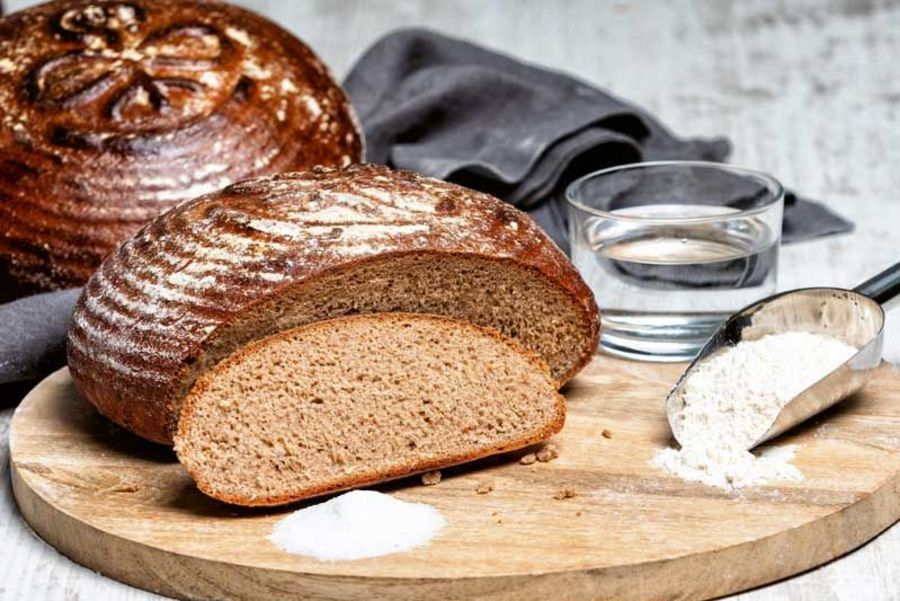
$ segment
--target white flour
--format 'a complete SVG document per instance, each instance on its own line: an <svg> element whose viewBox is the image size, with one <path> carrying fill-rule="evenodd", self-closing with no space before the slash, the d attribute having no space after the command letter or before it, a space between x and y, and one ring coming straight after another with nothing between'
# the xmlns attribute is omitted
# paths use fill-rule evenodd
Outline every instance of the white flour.
<svg viewBox="0 0 900 601"><path fill-rule="evenodd" d="M343 494L328 501L299 510L280 520L274 527L270 539L276 546L289 553L312 556L317 559L329 561L352 560L401 552L427 544L445 525L445 519L437 509L427 504L406 502L395 499L389 495L372 491L358 490Z"/></svg>
<svg viewBox="0 0 900 601"><path fill-rule="evenodd" d="M802 332L787 332L740 343L700 363L685 382L682 392L683 408L676 417L682 449L662 449L653 460L656 465L682 478L726 489L734 489L775 480L803 480L803 475L792 462L794 447L768 448L754 454L746 450L766 432L787 402L851 357L858 350L833 338Z"/></svg>

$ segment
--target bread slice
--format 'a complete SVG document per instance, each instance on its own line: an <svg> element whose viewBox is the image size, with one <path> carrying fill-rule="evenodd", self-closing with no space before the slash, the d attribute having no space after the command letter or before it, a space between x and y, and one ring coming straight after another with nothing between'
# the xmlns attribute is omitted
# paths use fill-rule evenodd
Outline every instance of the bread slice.
<svg viewBox="0 0 900 601"><path fill-rule="evenodd" d="M255 342L233 354L202 375L184 401L174 449L202 491L216 499L244 506L276 505L452 465L525 446L547 439L563 427L566 406L544 362L494 331L447 318L423 314L381 313L340 318L298 327Z"/></svg>

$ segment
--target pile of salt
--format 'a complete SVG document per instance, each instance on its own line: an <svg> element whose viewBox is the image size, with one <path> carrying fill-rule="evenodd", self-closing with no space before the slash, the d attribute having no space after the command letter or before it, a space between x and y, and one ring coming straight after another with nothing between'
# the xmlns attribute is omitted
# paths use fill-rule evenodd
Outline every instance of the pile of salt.
<svg viewBox="0 0 900 601"><path fill-rule="evenodd" d="M311 556L317 559L331 561L352 560L401 552L427 544L445 525L445 520L437 509L427 504L406 502L395 499L389 495L373 491L357 490L333 498L328 501L301 509L280 520L274 527L270 539L276 546L289 553Z"/></svg>

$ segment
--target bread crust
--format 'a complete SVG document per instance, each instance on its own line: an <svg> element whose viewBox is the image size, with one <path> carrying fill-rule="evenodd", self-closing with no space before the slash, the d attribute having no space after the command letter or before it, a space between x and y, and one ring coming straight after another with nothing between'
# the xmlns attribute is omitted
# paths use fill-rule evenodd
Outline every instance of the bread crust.
<svg viewBox="0 0 900 601"><path fill-rule="evenodd" d="M300 331L306 332L333 327L335 323L350 320L366 320L396 322L412 319L450 325L488 337L503 344L528 361L534 369L545 376L550 387L556 391L560 384L552 380L549 369L545 361L513 340L502 335L495 330L442 316L428 314L395 312L348 316L316 322L281 332L249 344L220 362L200 377L184 401L176 435L176 452L200 490L209 496L227 503L248 507L271 506L281 505L323 495L402 478L412 475L465 463L501 453L517 450L547 440L561 430L564 425L566 413L565 399L559 392L553 392L557 411L552 421L539 430L508 443L481 450L429 461L420 461L392 469L376 470L366 474L324 482L285 495L246 497L224 494L215 489L194 466L193 462L184 460L178 448L178 440L184 437L191 426L198 398L205 393L218 372L240 362L256 349L274 340L286 338Z"/></svg>
<svg viewBox="0 0 900 601"><path fill-rule="evenodd" d="M0 18L0 301L38 292L81 285L118 243L135 233L145 223L171 206L248 177L325 165L338 166L362 160L363 139L347 97L315 54L302 42L276 24L245 9L217 2L191 2L187 0L130 0L124 1L56 0Z"/></svg>
<svg viewBox="0 0 900 601"><path fill-rule="evenodd" d="M598 308L592 294L568 259L526 214L490 196L416 174L373 165L354 165L342 170L324 169L247 180L180 206L148 224L107 259L86 286L76 307L68 339L68 363L78 391L110 419L150 440L171 444L185 380L192 366L221 332L264 302L327 275L375 261L389 261L402 255L474 257L533 272L560 289L581 314L583 335L579 358L561 380L568 380L592 358L599 334ZM208 276L187 278L185 274L192 269ZM352 204L357 213L345 213Z"/></svg>

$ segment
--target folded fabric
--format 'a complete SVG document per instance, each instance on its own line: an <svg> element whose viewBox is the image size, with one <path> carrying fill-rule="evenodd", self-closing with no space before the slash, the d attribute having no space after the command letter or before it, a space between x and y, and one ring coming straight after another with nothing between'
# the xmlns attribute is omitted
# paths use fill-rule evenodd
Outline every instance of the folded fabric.
<svg viewBox="0 0 900 601"><path fill-rule="evenodd" d="M80 288L36 295L0 305L0 384L35 379L65 364L65 340L66 332Z"/></svg>
<svg viewBox="0 0 900 601"><path fill-rule="evenodd" d="M567 246L566 212L561 194L566 185L580 175L608 166L651 160L681 159L723 161L731 150L727 139L678 139L648 112L570 76L523 63L479 46L427 30L411 29L392 32L374 44L355 65L344 83L366 131L367 160L420 172L494 194L531 213L564 250ZM798 240L853 229L850 223L821 205L790 195L785 208L784 241Z"/></svg>

